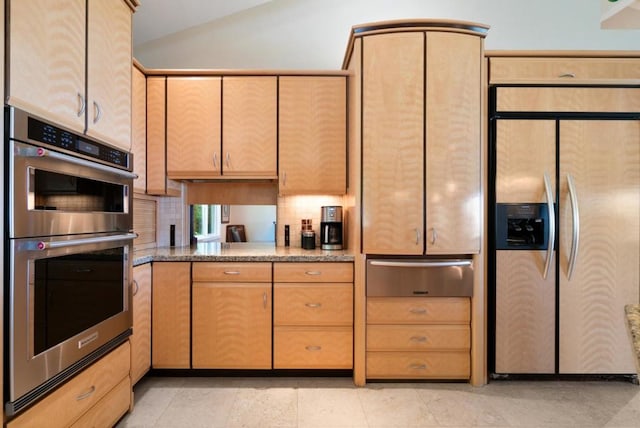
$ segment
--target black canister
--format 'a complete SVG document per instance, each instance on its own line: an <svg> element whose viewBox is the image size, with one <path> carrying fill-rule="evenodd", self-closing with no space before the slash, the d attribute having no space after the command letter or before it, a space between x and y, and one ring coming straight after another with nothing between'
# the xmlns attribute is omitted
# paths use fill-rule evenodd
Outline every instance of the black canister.
<svg viewBox="0 0 640 428"><path fill-rule="evenodd" d="M305 231L301 232L301 247L304 249L311 250L315 249L315 232L313 231Z"/></svg>

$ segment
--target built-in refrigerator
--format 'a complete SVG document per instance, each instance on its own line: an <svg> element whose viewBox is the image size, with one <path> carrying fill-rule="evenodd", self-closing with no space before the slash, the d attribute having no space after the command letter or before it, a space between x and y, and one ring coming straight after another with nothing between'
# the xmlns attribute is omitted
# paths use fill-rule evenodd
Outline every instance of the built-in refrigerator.
<svg viewBox="0 0 640 428"><path fill-rule="evenodd" d="M536 101L532 101L532 108L511 107L499 99L513 88L491 87L490 120L490 259L489 263L490 337L489 371L493 379L521 375L612 375L633 376L636 371L633 352L624 314L624 305L639 302L640 276L640 118L638 111L585 111L581 106L584 98L606 96L606 92L566 92L567 96L576 96L575 109L566 108L562 111L535 109Z"/></svg>

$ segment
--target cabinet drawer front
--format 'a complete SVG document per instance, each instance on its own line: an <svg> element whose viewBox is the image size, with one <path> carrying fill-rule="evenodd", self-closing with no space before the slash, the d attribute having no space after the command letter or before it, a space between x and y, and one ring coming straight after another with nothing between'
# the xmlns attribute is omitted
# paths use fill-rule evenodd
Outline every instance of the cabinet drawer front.
<svg viewBox="0 0 640 428"><path fill-rule="evenodd" d="M353 325L353 285L344 283L313 285L297 283L285 284L280 283L274 285L274 325Z"/></svg>
<svg viewBox="0 0 640 428"><path fill-rule="evenodd" d="M290 327L275 327L274 332L274 368L281 369L351 369L353 365L353 332L351 327L312 328Z"/></svg>
<svg viewBox="0 0 640 428"><path fill-rule="evenodd" d="M497 89L497 110L506 112L511 111L544 112L554 111L563 112L635 112L640 111L640 89L634 88L618 88L552 87L502 87Z"/></svg>
<svg viewBox="0 0 640 428"><path fill-rule="evenodd" d="M83 371L61 386L35 405L21 414L6 426L12 428L23 427L68 426L75 420L82 415L110 391L123 379L129 375L130 365L130 350L129 341L122 345Z"/></svg>
<svg viewBox="0 0 640 428"><path fill-rule="evenodd" d="M373 379L416 379L420 378L439 379L467 379L470 375L470 357L469 352L435 352L367 352L366 361L366 377Z"/></svg>
<svg viewBox="0 0 640 428"><path fill-rule="evenodd" d="M372 325L367 327L367 350L373 351L435 350L470 350L470 327L466 325Z"/></svg>
<svg viewBox="0 0 640 428"><path fill-rule="evenodd" d="M100 427L107 427L114 426L118 421L129 409L131 402L132 395L130 378L126 377L112 390L108 393L93 407L71 426L71 428Z"/></svg>
<svg viewBox="0 0 640 428"><path fill-rule="evenodd" d="M636 58L534 58L515 57L511 58L490 58L490 83L551 83L555 84L598 83L610 83L637 82L640 78L640 60Z"/></svg>
<svg viewBox="0 0 640 428"><path fill-rule="evenodd" d="M274 282L353 282L353 263L348 262L342 263L292 263L274 263Z"/></svg>
<svg viewBox="0 0 640 428"><path fill-rule="evenodd" d="M438 323L465 324L470 322L470 298L463 298L435 297L431 298L395 297L368 297L367 302L367 322L371 324L401 324L405 323L412 324Z"/></svg>
<svg viewBox="0 0 640 428"><path fill-rule="evenodd" d="M236 263L214 262L194 262L192 268L192 281L210 281L233 282L271 282L271 263Z"/></svg>

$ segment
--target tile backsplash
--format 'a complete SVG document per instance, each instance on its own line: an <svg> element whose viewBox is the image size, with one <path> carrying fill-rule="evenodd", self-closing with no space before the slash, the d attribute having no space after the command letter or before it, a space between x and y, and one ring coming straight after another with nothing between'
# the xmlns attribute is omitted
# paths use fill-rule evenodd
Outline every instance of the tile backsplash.
<svg viewBox="0 0 640 428"><path fill-rule="evenodd" d="M278 197L277 204L277 246L284 246L284 229L285 225L290 225L290 247L301 247L301 219L311 219L313 228L316 233L316 246L320 246L320 229L321 207L335 205L344 206L344 200L343 196L284 196Z"/></svg>
<svg viewBox="0 0 640 428"><path fill-rule="evenodd" d="M157 211L158 215L157 220L157 243L159 247L166 247L170 245L170 226L175 224L175 246L189 246L189 221L187 213L187 209L184 198L186 193L183 188L181 193L182 197L162 197L158 198L158 202Z"/></svg>

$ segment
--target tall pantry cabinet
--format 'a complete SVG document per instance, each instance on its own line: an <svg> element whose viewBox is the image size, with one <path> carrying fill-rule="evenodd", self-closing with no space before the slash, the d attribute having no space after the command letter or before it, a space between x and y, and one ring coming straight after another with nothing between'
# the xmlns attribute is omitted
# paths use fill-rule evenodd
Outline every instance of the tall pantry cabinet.
<svg viewBox="0 0 640 428"><path fill-rule="evenodd" d="M362 110L362 253L407 255L438 254L472 254L480 252L481 172L481 123L483 38L487 29L481 26L467 27L461 31L457 26L430 21L412 31L403 26L402 31L377 31L362 38L361 60Z"/></svg>

